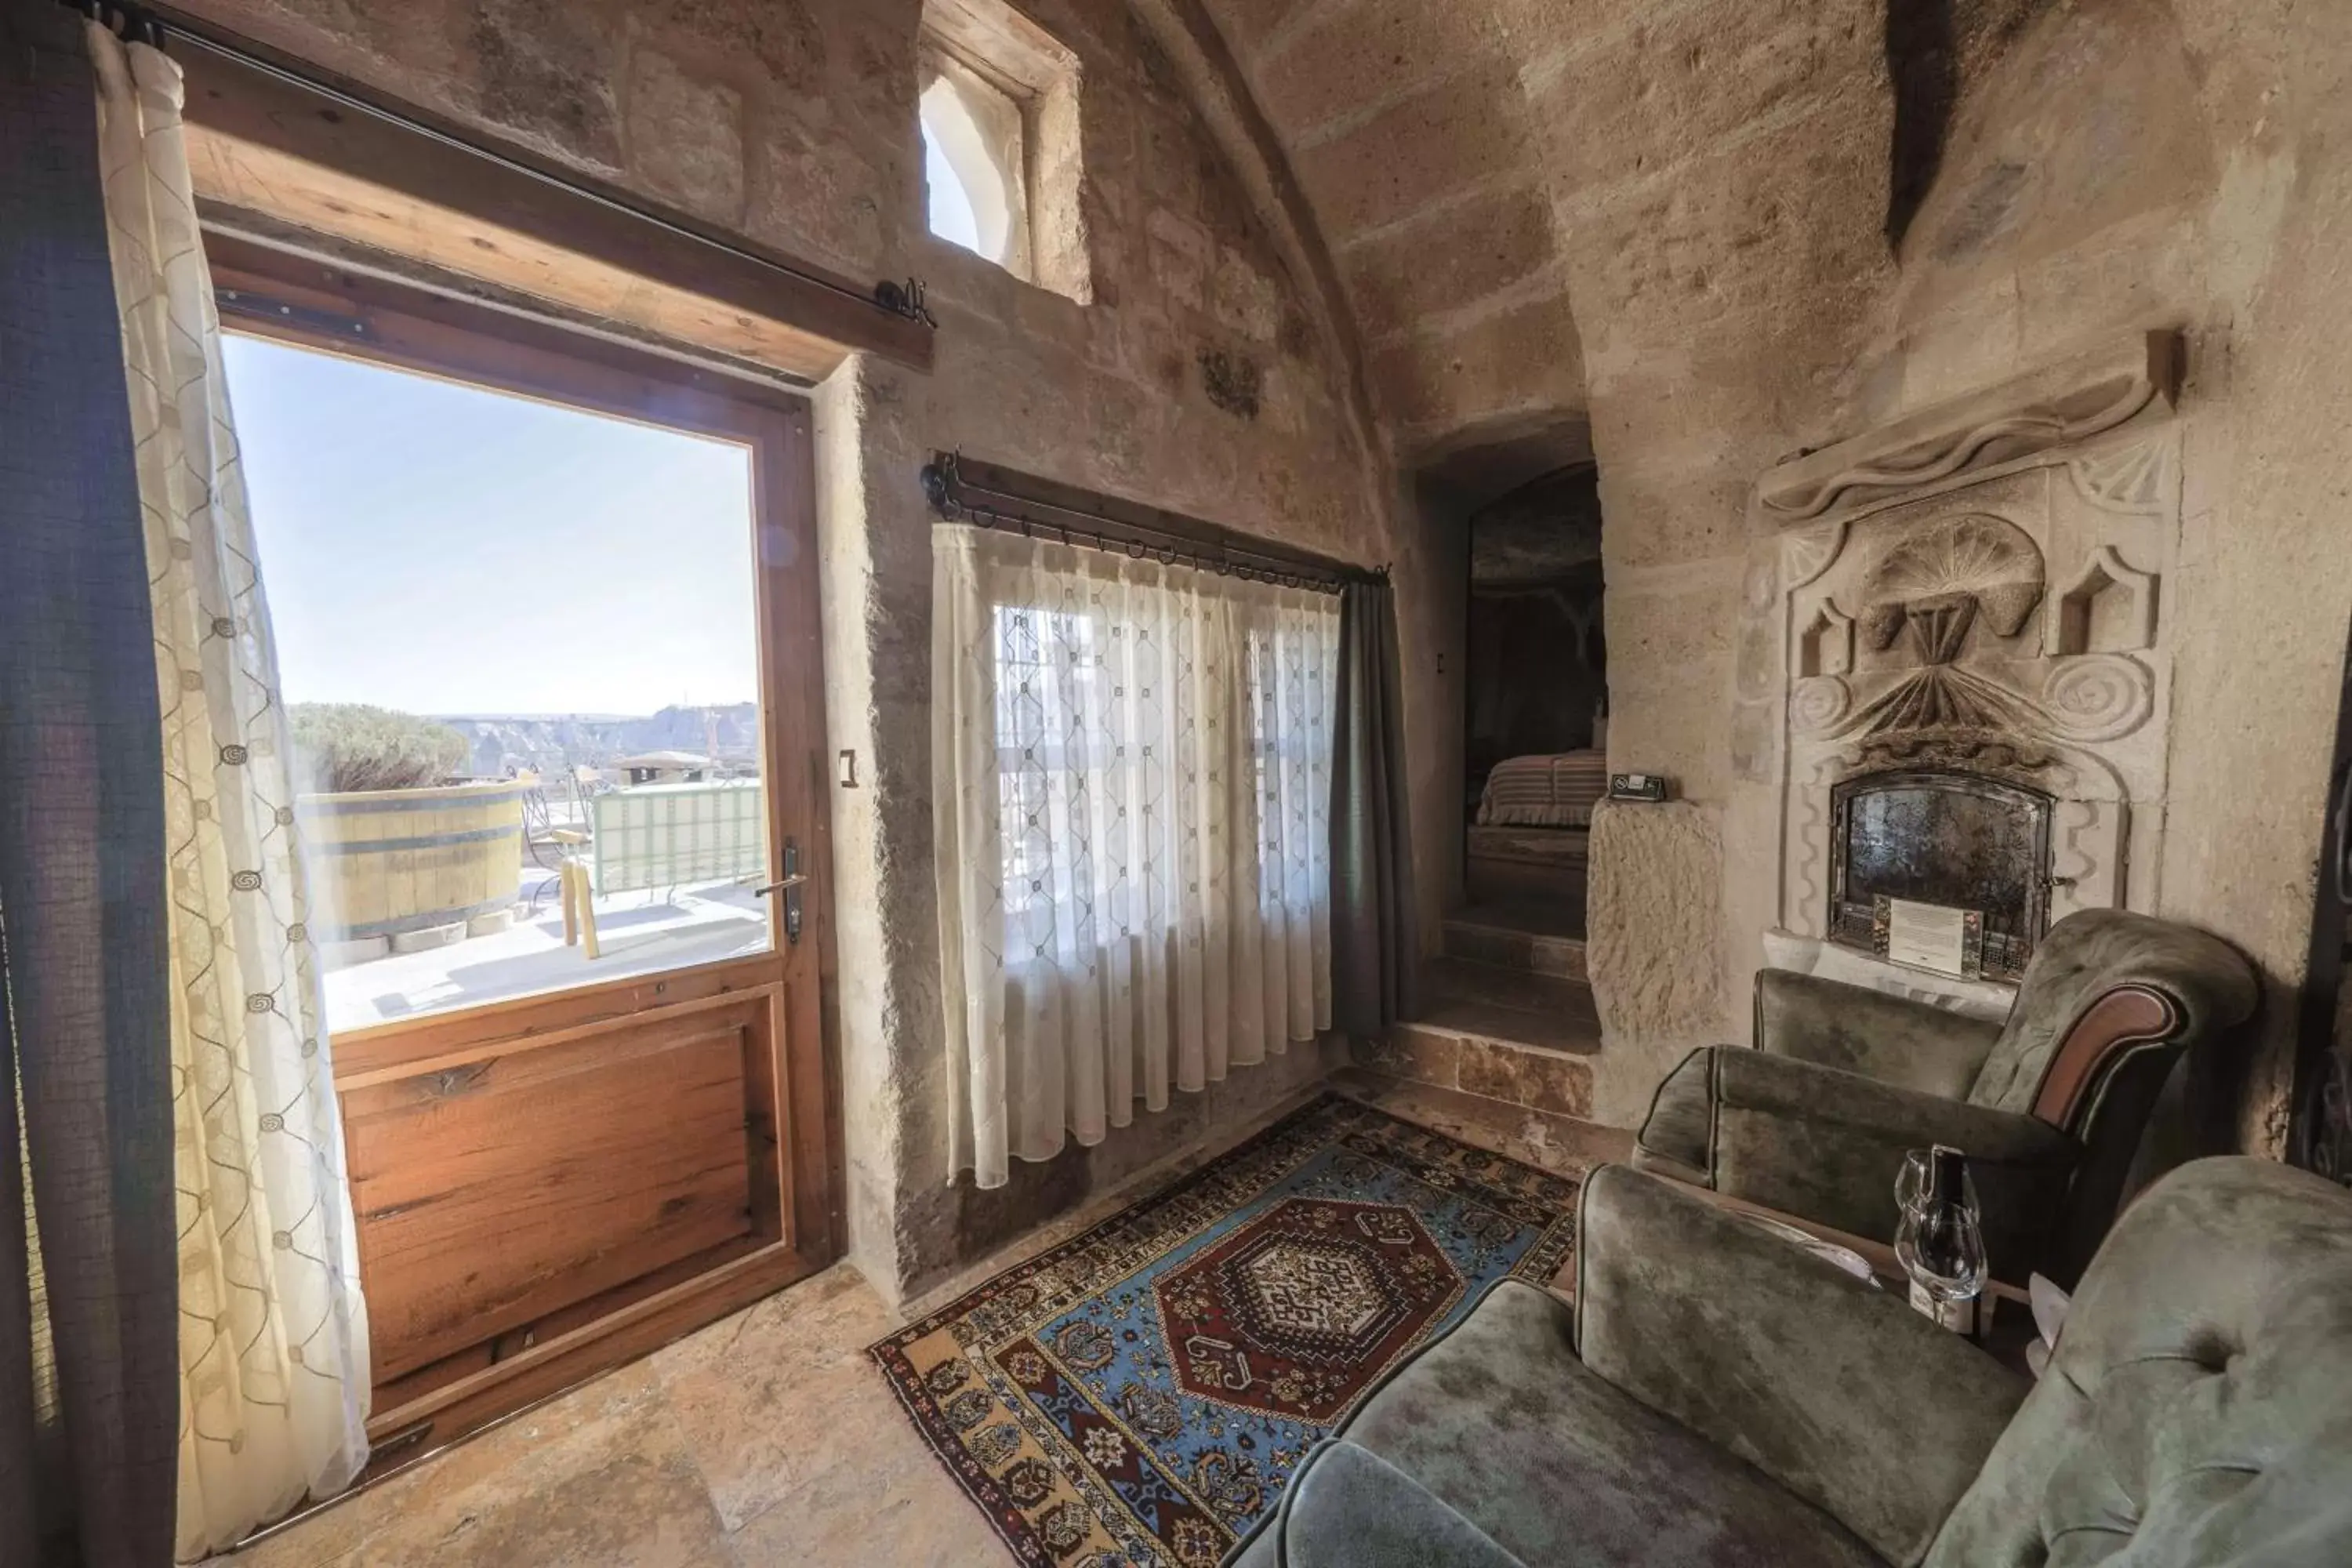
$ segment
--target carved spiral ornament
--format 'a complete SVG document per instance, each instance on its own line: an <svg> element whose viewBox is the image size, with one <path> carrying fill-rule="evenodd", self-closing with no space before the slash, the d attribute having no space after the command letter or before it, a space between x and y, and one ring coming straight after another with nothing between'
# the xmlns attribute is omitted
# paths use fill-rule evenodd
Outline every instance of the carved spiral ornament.
<svg viewBox="0 0 2352 1568"><path fill-rule="evenodd" d="M2062 737L2079 742L2107 742L2130 734L2147 720L2153 710L2152 679L2146 668L2134 660L2116 655L2087 655L2063 660L2050 675L2042 689L2042 703L2053 729Z"/></svg>
<svg viewBox="0 0 2352 1568"><path fill-rule="evenodd" d="M1822 676L1803 679L1795 686L1790 701L1790 721L1799 734L1815 738L1832 733L1852 710L1852 692L1845 680L1834 676Z"/></svg>

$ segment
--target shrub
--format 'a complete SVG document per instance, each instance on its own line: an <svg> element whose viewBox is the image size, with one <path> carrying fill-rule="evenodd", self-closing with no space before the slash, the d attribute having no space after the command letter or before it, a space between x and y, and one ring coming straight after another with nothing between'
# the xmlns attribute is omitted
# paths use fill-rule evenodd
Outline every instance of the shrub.
<svg viewBox="0 0 2352 1568"><path fill-rule="evenodd" d="M333 793L392 790L437 784L464 771L471 749L461 732L430 720L368 705L301 703L289 709L298 775L310 788Z"/></svg>

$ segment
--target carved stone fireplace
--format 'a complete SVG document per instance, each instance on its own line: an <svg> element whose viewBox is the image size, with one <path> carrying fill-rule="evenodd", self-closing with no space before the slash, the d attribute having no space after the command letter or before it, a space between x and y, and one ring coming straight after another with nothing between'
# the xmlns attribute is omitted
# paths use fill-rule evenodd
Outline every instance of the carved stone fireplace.
<svg viewBox="0 0 2352 1568"><path fill-rule="evenodd" d="M1778 691L1742 691L1745 708L1771 714L1770 776L1780 791L1778 928L1766 937L1767 960L1988 1013L2006 1009L2008 987L1900 971L1870 954L1872 900L1879 894L1984 910L1986 982L2014 982L2051 921L2082 907L2151 908L2164 817L2170 654L2160 590L2179 551L2179 430L2172 417L2178 346L2168 333L2136 337L1774 468L1757 487L1756 507L1780 529L1771 620Z"/></svg>

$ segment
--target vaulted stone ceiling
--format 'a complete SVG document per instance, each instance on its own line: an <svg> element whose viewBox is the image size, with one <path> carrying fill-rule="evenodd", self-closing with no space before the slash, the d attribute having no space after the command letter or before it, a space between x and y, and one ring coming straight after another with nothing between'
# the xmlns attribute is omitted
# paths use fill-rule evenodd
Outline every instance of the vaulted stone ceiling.
<svg viewBox="0 0 2352 1568"><path fill-rule="evenodd" d="M1530 102L1520 72L1558 44L1517 0L1204 0L1307 196L1344 286L1363 347L1375 405L1401 455L1410 461L1448 447L1521 435L1529 427L1580 423L1586 406L1583 364L1542 161L1534 155Z"/></svg>
<svg viewBox="0 0 2352 1568"><path fill-rule="evenodd" d="M1206 0L1311 202L1350 300L1378 407L1404 455L1458 436L1465 429L1584 409L1583 371L1538 163L1529 153L1526 104L1497 6L1486 0L1436 6L1410 0Z"/></svg>
<svg viewBox="0 0 2352 1568"><path fill-rule="evenodd" d="M1874 0L1202 0L1280 142L1331 253L1360 337L1374 404L1400 459L1423 468L1462 449L1541 438L1549 460L1572 459L1598 384L1630 372L1628 417L1651 417L1652 368L1687 388L1708 353L1707 328L1727 317L1743 318L1735 337L1769 342L1808 334L1814 349L1787 367L1800 377L1830 373L1889 265L1885 237L1892 102L1882 6Z"/></svg>

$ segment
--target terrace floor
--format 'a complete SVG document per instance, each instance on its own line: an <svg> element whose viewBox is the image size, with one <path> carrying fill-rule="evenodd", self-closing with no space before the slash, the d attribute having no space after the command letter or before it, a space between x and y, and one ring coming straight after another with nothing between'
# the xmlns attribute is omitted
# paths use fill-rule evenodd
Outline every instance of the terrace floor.
<svg viewBox="0 0 2352 1568"><path fill-rule="evenodd" d="M749 886L734 881L601 896L594 900L602 956L590 961L583 945L566 945L555 871L526 868L518 915L511 929L422 951L393 955L330 971L323 978L329 1030L349 1030L479 1004L705 963L759 951L769 942L770 911Z"/></svg>

